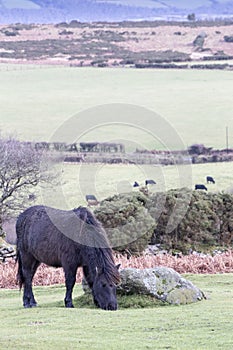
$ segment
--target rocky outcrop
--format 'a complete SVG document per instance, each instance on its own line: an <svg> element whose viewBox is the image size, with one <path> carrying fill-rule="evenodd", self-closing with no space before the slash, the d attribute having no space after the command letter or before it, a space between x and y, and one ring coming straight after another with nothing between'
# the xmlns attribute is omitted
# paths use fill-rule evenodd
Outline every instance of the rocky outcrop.
<svg viewBox="0 0 233 350"><path fill-rule="evenodd" d="M189 281L184 278L172 268L162 267L142 269L127 268L120 271L122 283L118 288L118 292L123 295L138 294L150 295L164 302L171 304L188 304L202 300L205 296L203 292Z"/></svg>
<svg viewBox="0 0 233 350"><path fill-rule="evenodd" d="M189 281L184 278L178 273L174 269L160 266L160 267L142 269L128 268L120 270L121 279L121 283L117 288L117 295L129 295L138 294L151 296L165 303L177 305L188 304L196 302L206 298L203 292ZM90 290L85 279L83 279L82 284L84 293L90 293Z"/></svg>

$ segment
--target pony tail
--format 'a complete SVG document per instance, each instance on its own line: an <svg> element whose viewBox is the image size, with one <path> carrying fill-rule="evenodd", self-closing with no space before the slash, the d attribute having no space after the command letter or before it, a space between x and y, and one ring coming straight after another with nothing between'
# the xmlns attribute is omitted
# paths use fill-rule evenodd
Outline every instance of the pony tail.
<svg viewBox="0 0 233 350"><path fill-rule="evenodd" d="M17 278L17 282L19 285L20 290L21 290L25 280L24 279L22 267L22 263L21 258L19 251L17 251L17 255L16 262L18 262L18 267Z"/></svg>

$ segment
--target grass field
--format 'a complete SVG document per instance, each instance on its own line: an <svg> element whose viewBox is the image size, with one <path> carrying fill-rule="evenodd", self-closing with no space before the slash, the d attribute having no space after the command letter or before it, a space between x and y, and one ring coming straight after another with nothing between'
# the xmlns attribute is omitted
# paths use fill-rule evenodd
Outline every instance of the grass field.
<svg viewBox="0 0 233 350"><path fill-rule="evenodd" d="M233 72L209 71L166 71L111 69L42 68L21 70L2 70L0 76L0 101L1 111L0 128L5 132L17 132L21 139L34 140L49 140L58 128L72 116L88 108L107 103L120 103L135 104L151 109L165 118L182 139L185 146L196 142L215 147L225 147L225 127L229 126L229 146L233 147L232 91L233 83ZM0 349L16 350L21 349L37 350L42 349L75 349L84 350L88 349L129 350L139 349L210 350L220 349L227 350L233 348L232 332L233 326L233 274L217 274L215 275L190 275L186 277L206 293L207 300L194 304L176 307L172 306L138 309L120 309L116 312L106 312L101 310L88 308L78 308L77 298L75 302L76 308L71 310L63 308L64 286L36 287L35 294L39 304L39 308L27 310L22 308L22 295L16 290L0 289L0 306L1 322ZM216 185L208 185L208 191L224 191L232 188L232 163L194 165L186 170L172 166L162 167L142 167L131 165L64 165L60 186L55 187L46 195L44 190L37 200L56 207L71 208L85 203L85 194L94 194L101 200L112 194L132 190L132 183L136 180L142 184L147 177L154 178L157 183L155 190L164 190L183 186L186 181L191 189L197 183L204 183L206 175L212 175L216 180ZM87 132L83 139L87 140L124 139L144 137L148 147L155 147L147 133L141 136L133 127L131 135L125 126L119 129L104 126ZM78 284L75 288L75 296L81 295L81 288Z"/></svg>
<svg viewBox="0 0 233 350"><path fill-rule="evenodd" d="M54 186L49 190L43 188L38 194L38 203L45 203L48 205L63 208L72 208L81 205L86 205L85 194L95 194L98 200L102 200L114 194L133 191L133 182L137 180L140 185L144 184L145 179L151 178L156 181L156 185L150 187L149 191L166 191L173 188L180 188L185 186L194 189L195 184L200 183L205 184L207 174L211 175L215 178L216 184L206 184L209 192L226 191L232 193L233 189L232 175L233 169L233 162L226 163L218 163L196 164L182 167L170 166L156 166L122 165L86 164L65 164L61 165L62 175L58 185Z"/></svg>
<svg viewBox="0 0 233 350"><path fill-rule="evenodd" d="M157 113L163 117L173 131L172 135L168 134L167 141L172 144L172 136L180 135L185 147L196 142L215 147L225 147L225 126L229 126L229 147L233 147L233 123L232 112L233 102L232 98L233 74L227 71L155 70L79 68L53 68L28 65L26 66L0 66L0 104L1 108L0 131L16 133L24 140L50 140L59 128L71 117L89 108L99 105L111 103L123 103L139 105ZM60 185L54 186L50 192L42 190L42 194L38 193L37 203L62 208L71 208L86 204L85 194L95 194L99 200L118 193L131 191L133 182L137 181L142 185L147 178L153 178L157 183L153 190L160 191L186 186L193 189L196 183L204 183L207 175L213 176L216 180L216 185L208 185L208 191L232 191L232 163L213 163L180 167L168 166L164 167L156 166L151 167L128 165L81 165L67 164L62 166L63 171ZM119 139L132 144L144 143L149 148L155 148L154 138L150 134L150 129L156 130L157 125L146 124L143 114L140 121L146 130L130 127L123 123L119 128L114 124L109 126L103 125L89 129L90 122L85 134L85 124L82 139L91 141L96 140L101 141ZM77 130L72 130L74 135L80 136L80 131L77 125ZM82 119L82 127L85 120L85 112ZM166 148L166 143L159 146ZM154 137L160 138L160 133ZM127 114L124 119L127 123Z"/></svg>
<svg viewBox="0 0 233 350"><path fill-rule="evenodd" d="M131 104L144 107L160 115L182 139L185 147L195 143L200 143L217 148L222 148L226 147L225 133L226 125L229 129L229 147L233 147L233 127L232 108L233 72L229 71L155 70L80 68L46 68L37 69L13 70L1 70L0 79L0 100L1 112L0 127L3 131L17 133L21 139L32 140L49 140L60 126L71 117L89 108L104 104L116 103ZM90 130L86 129L82 139L91 141L100 140L128 140L132 138L137 141L143 137L147 147L152 148L157 147L147 132L141 135L135 127L130 130L124 124L117 128L112 124L107 129L103 126ZM145 125L143 121L146 115L141 115L142 123L145 129L150 131L152 123ZM129 116L125 115L125 122ZM155 124L152 129L157 129ZM79 137L79 129L76 136ZM172 136L168 133L168 139ZM158 139L161 135L155 135Z"/></svg>
<svg viewBox="0 0 233 350"><path fill-rule="evenodd" d="M0 348L12 350L23 349L37 350L42 349L77 349L81 350L92 349L106 349L110 350L121 349L133 350L138 349L174 349L213 350L217 349L228 350L233 348L233 341L232 337L233 321L232 317L233 309L233 274L219 274L215 275L186 275L185 277L190 280L207 295L207 300L193 304L181 306L161 306L154 308L132 309L120 309L115 312L107 312L99 309L79 308L75 299L75 309L67 309L63 308L64 286L36 287L35 292L39 305L36 309L22 309L22 295L16 290L0 290L1 335L0 340ZM74 294L76 297L82 294L80 286L76 286Z"/></svg>

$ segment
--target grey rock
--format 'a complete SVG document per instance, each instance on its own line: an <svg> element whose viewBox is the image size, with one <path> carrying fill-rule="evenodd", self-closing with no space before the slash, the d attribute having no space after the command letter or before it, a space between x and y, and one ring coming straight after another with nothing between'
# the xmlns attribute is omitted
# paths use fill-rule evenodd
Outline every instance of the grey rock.
<svg viewBox="0 0 233 350"><path fill-rule="evenodd" d="M162 249L160 245L161 244L157 244L153 245L148 245L146 249L144 250L144 254L147 255L152 255L167 254L167 250Z"/></svg>
<svg viewBox="0 0 233 350"><path fill-rule="evenodd" d="M203 292L189 281L182 277L181 275L171 268L163 267L140 269L130 268L122 269L120 273L122 281L120 286L118 286L118 292L121 294L127 295L135 293L153 296L159 300L172 304L188 304L202 300L205 296Z"/></svg>

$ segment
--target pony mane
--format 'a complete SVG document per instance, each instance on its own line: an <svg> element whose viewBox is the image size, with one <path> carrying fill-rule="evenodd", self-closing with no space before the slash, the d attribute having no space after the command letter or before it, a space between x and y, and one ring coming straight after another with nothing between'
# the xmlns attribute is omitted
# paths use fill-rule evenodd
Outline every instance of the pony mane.
<svg viewBox="0 0 233 350"><path fill-rule="evenodd" d="M80 235L82 239L80 240L85 243L85 253L88 257L92 268L96 268L102 272L109 283L120 284L120 275L118 270L115 265L113 257L113 253L105 230L102 225L95 217L90 210L84 207L79 207L72 210L79 218L82 222L82 227Z"/></svg>
<svg viewBox="0 0 233 350"><path fill-rule="evenodd" d="M99 267L101 268L106 279L109 283L112 283L116 285L119 284L121 279L120 276L118 269L115 265L111 248L101 248L97 254L101 254L102 265Z"/></svg>
<svg viewBox="0 0 233 350"><path fill-rule="evenodd" d="M79 240L78 241L83 245L95 248L110 248L110 244L108 238L104 229L102 225L95 217L90 210L84 207L80 207L73 209L73 211L78 218L77 223L79 227L79 231L78 236Z"/></svg>

